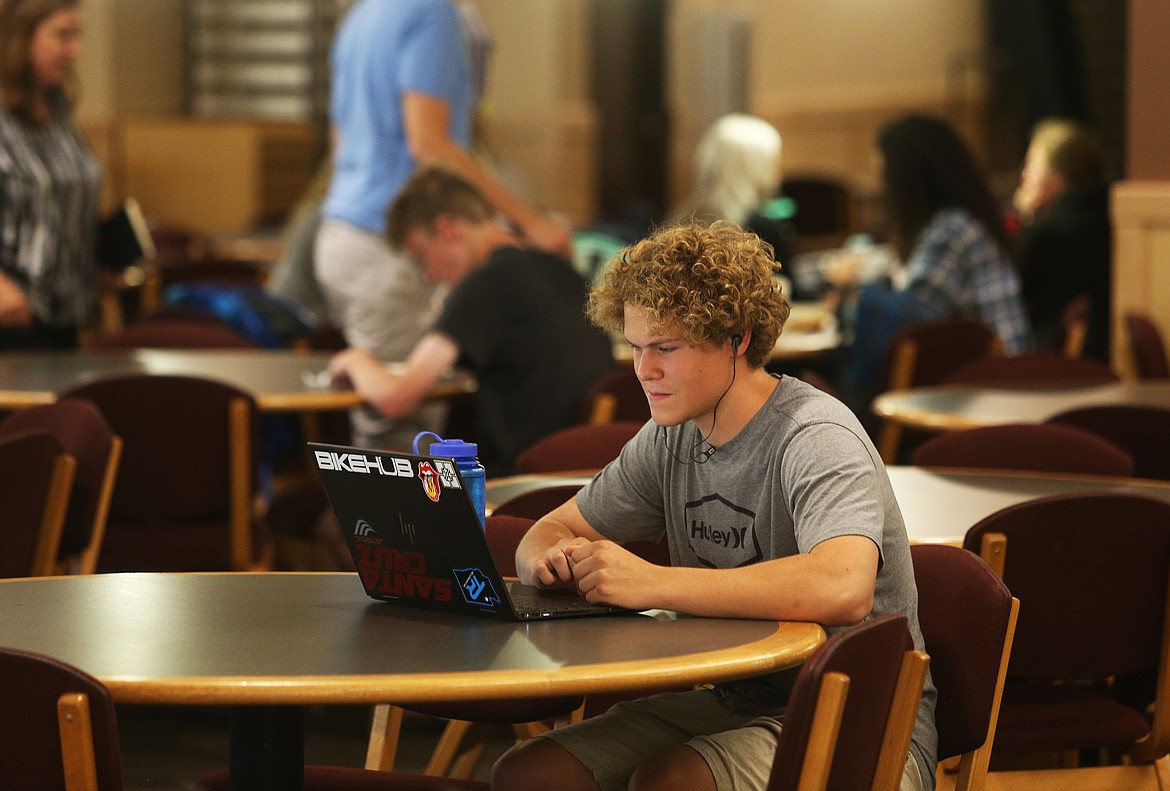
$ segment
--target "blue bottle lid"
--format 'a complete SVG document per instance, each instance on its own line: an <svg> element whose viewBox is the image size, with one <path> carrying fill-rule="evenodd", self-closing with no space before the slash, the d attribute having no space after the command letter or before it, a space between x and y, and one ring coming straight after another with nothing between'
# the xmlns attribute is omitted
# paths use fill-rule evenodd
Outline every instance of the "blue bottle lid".
<svg viewBox="0 0 1170 791"><path fill-rule="evenodd" d="M461 439L445 439L432 432L420 432L414 439L413 445L415 453L419 453L419 439L427 435L435 438L427 451L428 455L459 459L474 459L478 454L478 444L466 442Z"/></svg>

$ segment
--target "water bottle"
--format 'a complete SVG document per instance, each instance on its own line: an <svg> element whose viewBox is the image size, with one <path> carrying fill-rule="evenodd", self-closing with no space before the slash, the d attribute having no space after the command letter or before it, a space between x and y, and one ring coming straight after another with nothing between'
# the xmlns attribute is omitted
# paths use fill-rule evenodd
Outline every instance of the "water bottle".
<svg viewBox="0 0 1170 791"><path fill-rule="evenodd" d="M477 458L478 449L477 444L466 442L461 439L444 439L433 432L424 431L415 436L413 444L414 452L419 455L419 440L426 435L434 438L426 455L449 458L454 460L479 518L482 528L485 524L486 504L485 469Z"/></svg>

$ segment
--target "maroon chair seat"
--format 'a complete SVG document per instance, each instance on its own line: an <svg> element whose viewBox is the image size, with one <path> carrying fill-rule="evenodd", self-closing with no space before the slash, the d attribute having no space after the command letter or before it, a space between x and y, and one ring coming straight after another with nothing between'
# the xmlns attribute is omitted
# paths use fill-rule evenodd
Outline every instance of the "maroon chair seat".
<svg viewBox="0 0 1170 791"><path fill-rule="evenodd" d="M1121 492L1042 497L1000 510L975 524L964 538L964 549L979 553L986 538L1004 536L1003 581L1022 604L995 739L995 751L1076 750L1091 747L1130 748L1139 760L1151 760L1168 748L1161 736L1140 747L1135 738L1154 732L1163 735L1166 712L1156 705L1153 729L1142 713L1111 697L1107 691L1108 679L1161 668L1170 564L1170 501Z"/></svg>
<svg viewBox="0 0 1170 791"><path fill-rule="evenodd" d="M1091 432L1073 427L1054 424L1005 424L956 431L929 438L915 449L912 460L918 466L962 467L1060 472L1128 477L1134 474L1134 460L1130 454L1112 442Z"/></svg>

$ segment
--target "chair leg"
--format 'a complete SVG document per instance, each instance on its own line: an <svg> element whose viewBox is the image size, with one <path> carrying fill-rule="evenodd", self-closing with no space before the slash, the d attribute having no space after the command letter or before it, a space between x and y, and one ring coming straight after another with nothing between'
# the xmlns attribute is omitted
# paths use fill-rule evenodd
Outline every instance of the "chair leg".
<svg viewBox="0 0 1170 791"><path fill-rule="evenodd" d="M458 748L472 723L468 721L458 720L449 720L428 763L424 773L433 776L445 776L449 770L456 757Z"/></svg>
<svg viewBox="0 0 1170 791"><path fill-rule="evenodd" d="M394 767L404 713L402 708L388 704L379 704L374 707L373 717L365 764L366 769L382 771L391 771Z"/></svg>
<svg viewBox="0 0 1170 791"><path fill-rule="evenodd" d="M1159 791L1170 791L1170 756L1164 756L1154 761L1153 765L1155 776Z"/></svg>

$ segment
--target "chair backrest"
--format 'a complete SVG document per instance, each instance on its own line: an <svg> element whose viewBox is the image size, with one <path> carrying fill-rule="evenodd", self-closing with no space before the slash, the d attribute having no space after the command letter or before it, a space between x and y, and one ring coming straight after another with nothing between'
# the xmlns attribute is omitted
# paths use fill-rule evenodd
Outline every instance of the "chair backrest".
<svg viewBox="0 0 1170 791"><path fill-rule="evenodd" d="M1046 422L1080 428L1101 436L1127 451L1134 459L1134 475L1138 477L1170 480L1170 409L1160 407L1116 404L1085 407L1069 410L1049 418Z"/></svg>
<svg viewBox="0 0 1170 791"><path fill-rule="evenodd" d="M620 366L600 377L588 390L585 397L585 409L584 422L595 423L606 423L616 421L630 421L644 423L650 419L650 409L645 393L632 367Z"/></svg>
<svg viewBox="0 0 1170 791"><path fill-rule="evenodd" d="M1107 439L1076 427L1053 424L1024 424L1020 423L981 427L940 434L926 440L913 451L914 465L1044 471L1119 476L1133 476L1134 458L1126 451Z"/></svg>
<svg viewBox="0 0 1170 791"><path fill-rule="evenodd" d="M515 471L520 474L546 473L576 470L595 470L603 467L618 456L621 450L645 423L625 420L607 423L578 425L569 427L541 439L520 453L515 460Z"/></svg>
<svg viewBox="0 0 1170 791"><path fill-rule="evenodd" d="M72 791L120 791L123 787L122 764L114 704L103 683L74 667L47 656L0 647L0 764L0 787L8 789L66 789Z"/></svg>
<svg viewBox="0 0 1170 791"><path fill-rule="evenodd" d="M121 558L150 558L148 566L135 570L204 570L248 568L254 555L252 513L257 473L258 408L251 394L223 382L191 376L142 374L98 380L71 389L62 395L86 398L95 403L124 442L119 477L110 508L105 545L99 568L113 570ZM215 537L198 538L200 525L213 525ZM155 531L171 528L168 541Z"/></svg>
<svg viewBox="0 0 1170 791"><path fill-rule="evenodd" d="M0 567L0 577L44 576L53 574L56 568L57 555L67 511L76 462L62 447L60 442L46 430L28 430L13 433L0 439Z"/></svg>
<svg viewBox="0 0 1170 791"><path fill-rule="evenodd" d="M0 438L25 430L46 430L55 436L64 450L76 459L76 469L65 522L58 551L58 559L65 572L93 573L104 535L107 516L114 488L123 442L114 432L100 411L92 402L77 398L63 398L49 404L35 406L13 412L0 423Z"/></svg>
<svg viewBox="0 0 1170 791"><path fill-rule="evenodd" d="M1123 317L1130 348L1139 377L1143 379L1170 379L1170 364L1162 334L1158 327L1148 316L1134 312L1129 312Z"/></svg>
<svg viewBox="0 0 1170 791"><path fill-rule="evenodd" d="M527 517L492 514L485 519L485 534L489 548L501 574L505 576L516 576L515 552L519 542L535 520Z"/></svg>
<svg viewBox="0 0 1170 791"><path fill-rule="evenodd" d="M1043 384L1058 386L1069 384L1099 384L1119 381L1119 376L1105 364L1087 358L1071 358L1056 352L1029 352L1018 355L982 359L969 362L951 372L944 381L949 384L976 384L1015 383L1032 385Z"/></svg>
<svg viewBox="0 0 1170 791"><path fill-rule="evenodd" d="M923 544L910 546L918 594L918 616L926 650L931 658L931 677L937 693L935 709L939 760L961 755L957 789L980 788L988 766L1006 669L1011 650L1019 603L1006 586L978 556L954 546Z"/></svg>
<svg viewBox="0 0 1170 791"><path fill-rule="evenodd" d="M533 489L515 496L494 508L491 514L502 516L517 516L533 520L538 519L574 497L581 488L580 484L558 484Z"/></svg>
<svg viewBox="0 0 1170 791"><path fill-rule="evenodd" d="M913 387L939 384L954 370L966 362L999 354L1000 345L996 336L981 320L966 318L951 318L911 323L897 332L884 356L878 378L886 390L899 390ZM904 432L900 423L884 419L878 432L877 447L885 463L894 463L898 458Z"/></svg>
<svg viewBox="0 0 1170 791"><path fill-rule="evenodd" d="M890 390L939 384L958 368L966 363L998 354L999 344L995 335L982 320L966 318L951 318L913 323L901 329L893 339L885 363L886 375L882 380Z"/></svg>
<svg viewBox="0 0 1170 791"><path fill-rule="evenodd" d="M791 791L820 788L870 790L877 772L890 714L898 694L903 662L912 644L904 615L890 613L833 634L802 666L789 699L768 786L768 791ZM915 705L911 707L909 717L912 724L925 673L925 655L918 654L921 668L916 691L905 689L902 693L912 692ZM905 745L901 746L899 768L905 759Z"/></svg>
<svg viewBox="0 0 1170 791"><path fill-rule="evenodd" d="M1005 583L1023 605L1008 672L1011 677L1047 681L1104 679L1115 675L1158 667L1161 657L1170 554L1170 501L1137 494L1107 493L1049 496L1007 507L981 520L966 533L963 548L979 554L985 535L1006 536L1003 577Z"/></svg>
<svg viewBox="0 0 1170 791"><path fill-rule="evenodd" d="M161 314L141 318L117 331L94 339L89 348L96 351L111 351L142 348L255 348L256 344L223 323L210 316L186 316L171 314Z"/></svg>

